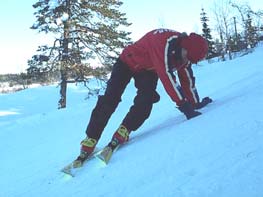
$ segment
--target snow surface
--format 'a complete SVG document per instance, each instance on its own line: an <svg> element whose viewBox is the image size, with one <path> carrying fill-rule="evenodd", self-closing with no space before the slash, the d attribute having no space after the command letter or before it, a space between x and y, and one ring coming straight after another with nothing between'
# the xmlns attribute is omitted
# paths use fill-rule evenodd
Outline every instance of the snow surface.
<svg viewBox="0 0 263 197"><path fill-rule="evenodd" d="M106 166L101 165L96 159L92 160L73 178L61 174L60 169L74 159L79 153L80 142L85 136L84 132L92 110L96 102L96 97L85 100L88 91L80 86L70 86L68 92L68 108L63 110L57 110L58 90L57 86L39 87L9 94L0 94L0 148L1 152L0 173L0 197L26 197L69 196L88 197L105 196L109 197L128 196L203 197L263 197L263 191L263 97L263 66L262 59L263 49L262 44L251 54L229 61L211 64L202 62L202 66L194 67L200 97L209 96L214 99L213 103L200 111L204 114L189 121L176 109L174 104L166 94L161 84L158 84L158 91L161 95L161 101L154 106L151 116L140 129L131 135L131 142L114 154L110 163ZM113 133L128 110L136 91L134 84L130 83L122 99L123 100L109 122L98 145L102 147L107 144Z"/></svg>

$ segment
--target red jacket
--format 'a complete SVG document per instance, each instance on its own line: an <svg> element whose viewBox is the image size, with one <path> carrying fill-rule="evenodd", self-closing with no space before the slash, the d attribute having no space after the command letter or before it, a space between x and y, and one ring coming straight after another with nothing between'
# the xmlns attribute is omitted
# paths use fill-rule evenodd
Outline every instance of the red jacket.
<svg viewBox="0 0 263 197"><path fill-rule="evenodd" d="M187 99L194 105L199 102L199 98L195 86L195 82L190 62L186 65L182 65L176 61L176 46L178 49L178 42L181 38L177 38L182 34L173 30L163 29L157 29L150 32L145 35L139 40L133 44L126 47L120 56L120 59L128 65L133 72L138 72L141 70L154 70L158 75L165 89L173 101L175 101L178 106ZM181 86L177 82L174 73L175 70L177 70Z"/></svg>

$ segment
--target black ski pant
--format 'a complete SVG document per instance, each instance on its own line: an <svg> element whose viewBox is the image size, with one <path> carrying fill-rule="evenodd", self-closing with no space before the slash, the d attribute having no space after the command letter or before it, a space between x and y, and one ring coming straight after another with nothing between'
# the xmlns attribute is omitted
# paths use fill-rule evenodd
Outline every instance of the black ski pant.
<svg viewBox="0 0 263 197"><path fill-rule="evenodd" d="M95 107L92 112L89 124L88 125L86 131L87 136L91 138L99 140L104 129L108 121L118 105L121 100L121 97L128 83L130 82L131 78L134 78L135 84L136 89L137 87L137 94L134 99L134 104L130 107L129 111L121 123L130 131L134 131L140 127L143 123L149 116L151 112L153 104L159 101L160 97L156 90L158 78L156 72L144 70L139 72L132 72L127 65L118 59L116 63L114 64L110 79L107 83L107 87L103 96L99 96L98 100Z"/></svg>

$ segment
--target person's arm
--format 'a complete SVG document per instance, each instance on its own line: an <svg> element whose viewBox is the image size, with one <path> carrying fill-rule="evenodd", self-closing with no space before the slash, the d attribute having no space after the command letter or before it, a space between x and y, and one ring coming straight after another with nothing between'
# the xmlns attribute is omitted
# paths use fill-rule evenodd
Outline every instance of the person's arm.
<svg viewBox="0 0 263 197"><path fill-rule="evenodd" d="M195 85L195 79L191 65L192 64L188 64L188 66L179 70L178 72L178 76L184 93L187 99L192 105L195 109L199 109L203 107L212 102L212 99L208 97L203 98L201 102L199 97L198 92Z"/></svg>
<svg viewBox="0 0 263 197"><path fill-rule="evenodd" d="M199 103L199 97L198 92L195 85L195 79L192 68L190 62L188 65L184 67L177 71L181 86L185 95L185 96L190 103L194 106L198 103Z"/></svg>
<svg viewBox="0 0 263 197"><path fill-rule="evenodd" d="M167 93L170 97L176 104L178 106L185 102L185 97L183 93L182 89L180 85L176 80L175 76L171 70L170 71L167 65L160 65L156 70L159 77Z"/></svg>

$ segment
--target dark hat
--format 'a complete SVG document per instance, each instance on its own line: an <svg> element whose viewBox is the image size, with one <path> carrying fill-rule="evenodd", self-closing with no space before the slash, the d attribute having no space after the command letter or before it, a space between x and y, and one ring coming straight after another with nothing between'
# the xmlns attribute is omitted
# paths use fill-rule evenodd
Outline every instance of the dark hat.
<svg viewBox="0 0 263 197"><path fill-rule="evenodd" d="M181 42L181 47L186 49L187 51L187 57L190 61L192 63L196 63L206 57L208 50L208 44L206 40L201 36L195 33L191 33L189 36L183 37L182 41Z"/></svg>

